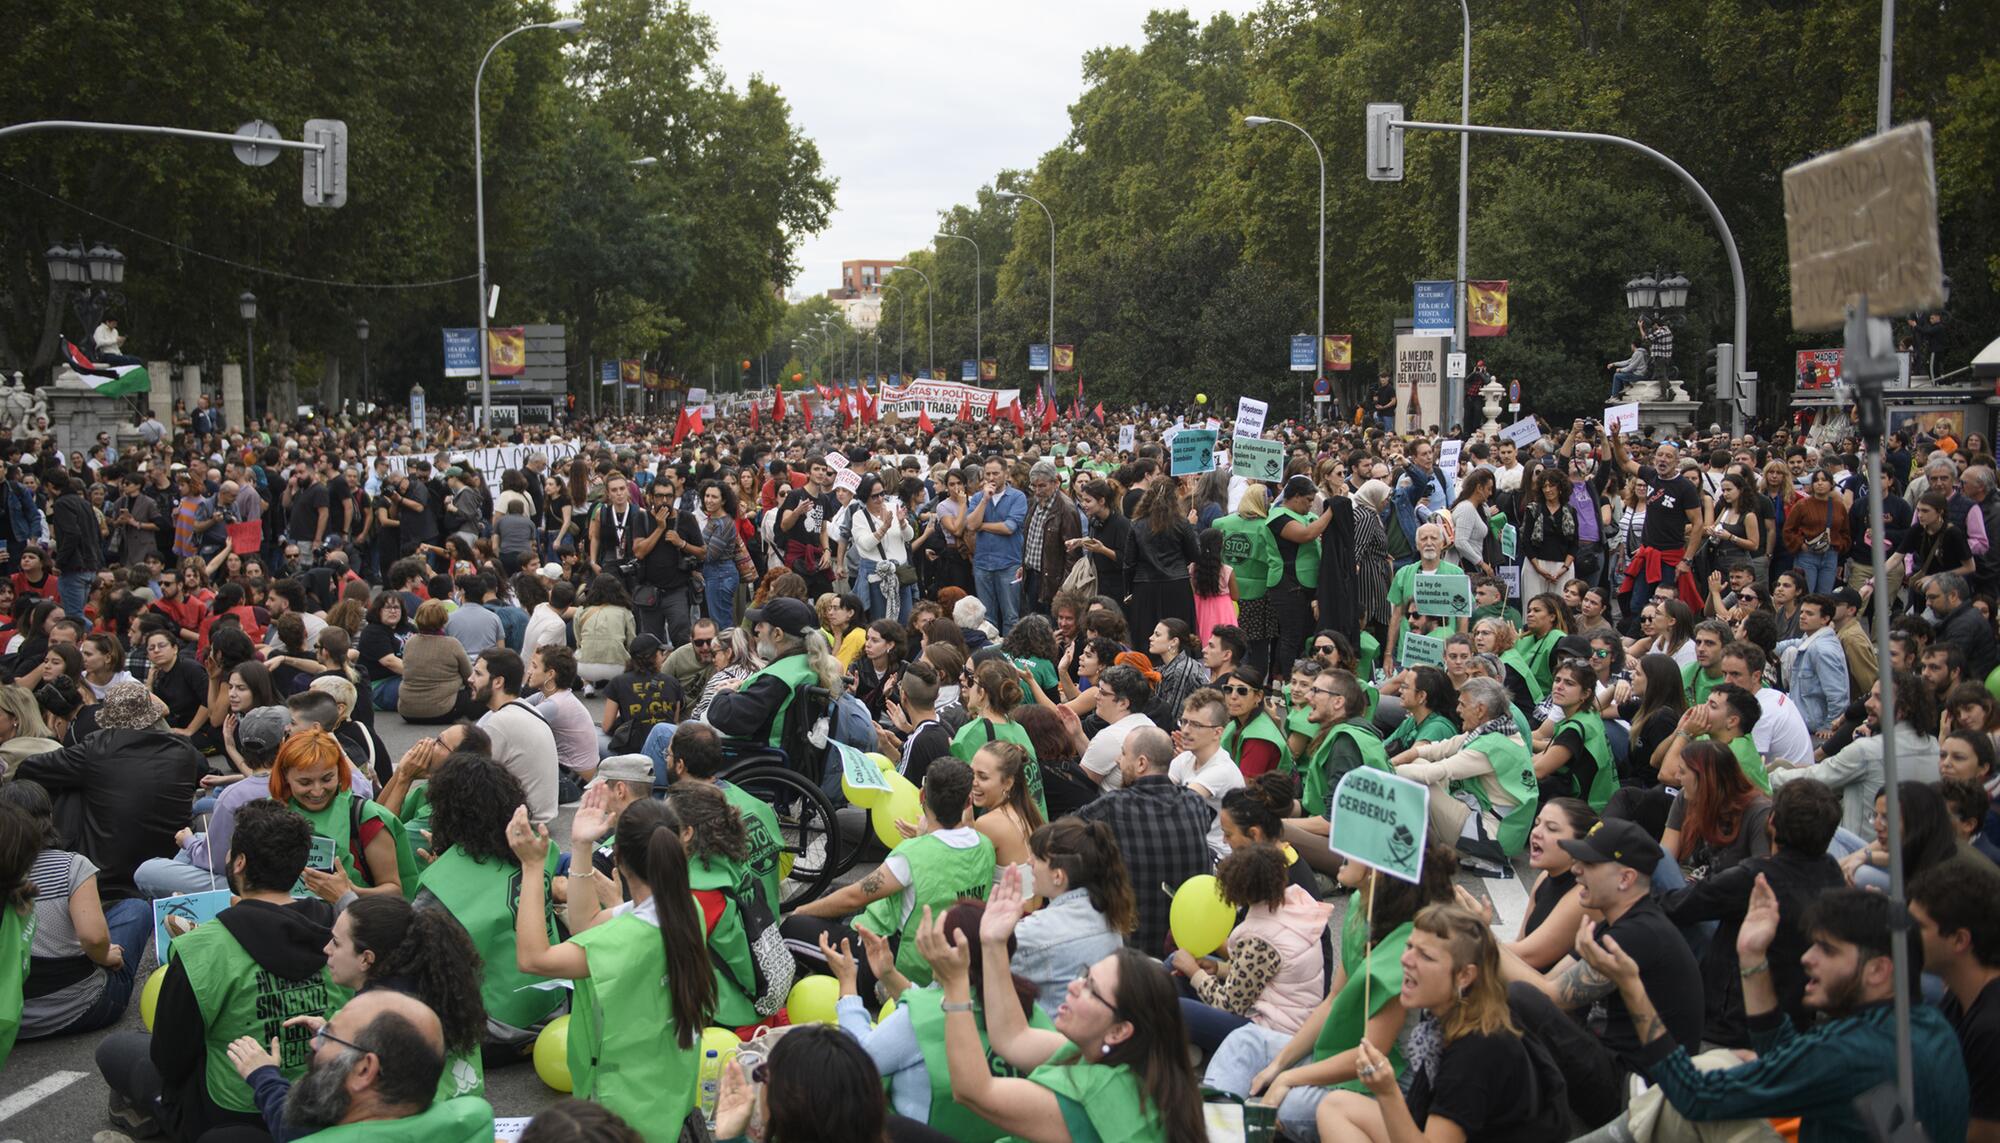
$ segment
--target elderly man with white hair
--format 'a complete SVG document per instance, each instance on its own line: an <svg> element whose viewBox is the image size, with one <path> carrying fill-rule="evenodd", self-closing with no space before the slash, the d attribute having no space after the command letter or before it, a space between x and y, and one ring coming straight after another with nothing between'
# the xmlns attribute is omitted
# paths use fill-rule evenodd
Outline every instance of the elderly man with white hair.
<svg viewBox="0 0 2000 1143"><path fill-rule="evenodd" d="M1472 678L1458 689L1458 716L1464 733L1444 740L1418 744L1390 758L1398 775L1429 786L1428 818L1432 837L1451 839L1462 848L1472 841L1474 854L1490 860L1502 860L1504 851L1520 850L1537 807L1537 785L1528 745L1522 738L1506 688L1494 679Z"/></svg>
<svg viewBox="0 0 2000 1143"><path fill-rule="evenodd" d="M984 603L976 595L967 595L955 603L951 617L954 623L964 632L979 631L985 636L989 644L998 645L1001 639L999 631L988 619L988 612Z"/></svg>
<svg viewBox="0 0 2000 1143"><path fill-rule="evenodd" d="M1975 559L1975 568L1970 581L1974 594L1990 594L2000 587L2000 497L1995 496L1995 472L1986 466L1974 465L1966 469L1959 479L1959 490L1948 502L1948 517L1965 532Z"/></svg>

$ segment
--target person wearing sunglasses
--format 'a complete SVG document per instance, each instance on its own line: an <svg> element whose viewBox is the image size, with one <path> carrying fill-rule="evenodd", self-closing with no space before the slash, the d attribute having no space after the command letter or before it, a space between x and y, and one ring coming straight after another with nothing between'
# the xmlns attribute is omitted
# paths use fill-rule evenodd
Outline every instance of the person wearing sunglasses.
<svg viewBox="0 0 2000 1143"><path fill-rule="evenodd" d="M1596 676L1584 660L1568 659L1559 666L1550 695L1559 713L1546 745L1534 756L1534 769L1544 802L1561 797L1577 797L1586 800L1594 811L1601 813L1619 784L1615 761L1595 699Z"/></svg>
<svg viewBox="0 0 2000 1143"><path fill-rule="evenodd" d="M1235 762L1247 780L1275 770L1290 771L1295 763L1286 736L1265 707L1263 680L1252 669L1245 667L1220 676L1213 685L1220 693L1227 715L1220 742L1222 748Z"/></svg>

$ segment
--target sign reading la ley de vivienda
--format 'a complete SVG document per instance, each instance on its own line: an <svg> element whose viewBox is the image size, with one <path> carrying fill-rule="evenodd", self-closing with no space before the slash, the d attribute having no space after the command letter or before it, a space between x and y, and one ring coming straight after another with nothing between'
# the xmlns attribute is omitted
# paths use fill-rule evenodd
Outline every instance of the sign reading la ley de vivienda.
<svg viewBox="0 0 2000 1143"><path fill-rule="evenodd" d="M1469 577L1464 575L1431 575L1419 574L1413 577L1413 608L1419 614L1443 617L1469 616L1473 609L1473 599Z"/></svg>

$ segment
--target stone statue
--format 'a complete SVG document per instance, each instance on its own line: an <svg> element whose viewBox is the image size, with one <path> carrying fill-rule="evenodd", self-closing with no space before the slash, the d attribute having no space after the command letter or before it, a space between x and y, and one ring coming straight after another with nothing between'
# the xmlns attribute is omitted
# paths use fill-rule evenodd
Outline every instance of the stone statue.
<svg viewBox="0 0 2000 1143"><path fill-rule="evenodd" d="M0 421L11 427L31 432L48 423L48 410L46 400L39 392L31 392L26 388L24 375L17 370L0 387Z"/></svg>

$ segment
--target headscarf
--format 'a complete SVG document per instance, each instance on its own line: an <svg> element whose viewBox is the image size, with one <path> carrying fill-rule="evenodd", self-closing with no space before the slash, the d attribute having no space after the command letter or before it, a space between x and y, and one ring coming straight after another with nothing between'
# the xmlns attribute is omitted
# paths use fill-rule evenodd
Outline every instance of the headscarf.
<svg viewBox="0 0 2000 1143"><path fill-rule="evenodd" d="M1136 651L1127 651L1117 654L1113 664L1131 667L1146 679L1150 687L1157 689L1161 680L1161 673L1155 668L1147 655Z"/></svg>
<svg viewBox="0 0 2000 1143"><path fill-rule="evenodd" d="M1388 500L1390 493L1389 485L1379 479L1370 479L1362 484L1355 494L1356 498L1373 510L1380 512Z"/></svg>

